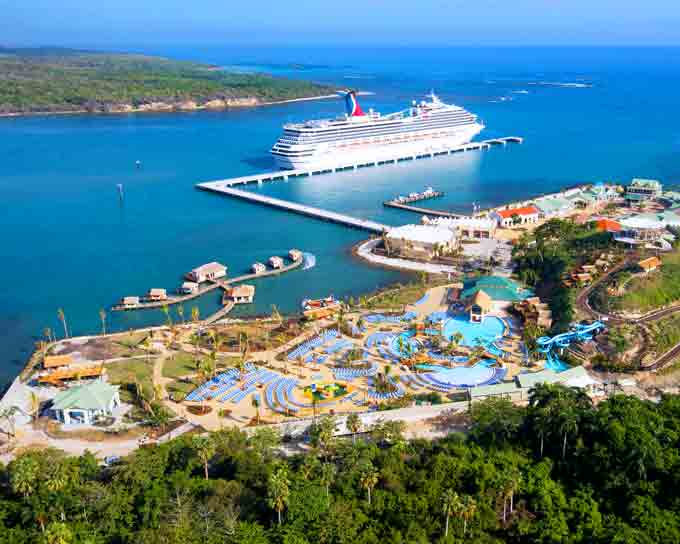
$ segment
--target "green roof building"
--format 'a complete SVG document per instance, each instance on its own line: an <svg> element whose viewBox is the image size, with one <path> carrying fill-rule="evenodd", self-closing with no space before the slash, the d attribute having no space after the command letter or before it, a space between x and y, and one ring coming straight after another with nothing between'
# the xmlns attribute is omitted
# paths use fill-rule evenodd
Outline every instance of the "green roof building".
<svg viewBox="0 0 680 544"><path fill-rule="evenodd" d="M111 415L115 407L120 405L118 386L114 386L100 380L96 380L87 384L74 386L58 393L53 400L52 409L56 419L65 424L92 424L98 415Z"/></svg>
<svg viewBox="0 0 680 544"><path fill-rule="evenodd" d="M629 203L643 202L648 200L652 200L660 196L662 192L662 184L657 180L636 178L626 187L625 198Z"/></svg>
<svg viewBox="0 0 680 544"><path fill-rule="evenodd" d="M491 298L494 303L509 303L521 301L533 295L532 291L523 287L516 281L506 277L498 276L481 276L481 277L469 280L464 283L464 288L461 294L461 299L467 299L473 297L478 291L482 290Z"/></svg>

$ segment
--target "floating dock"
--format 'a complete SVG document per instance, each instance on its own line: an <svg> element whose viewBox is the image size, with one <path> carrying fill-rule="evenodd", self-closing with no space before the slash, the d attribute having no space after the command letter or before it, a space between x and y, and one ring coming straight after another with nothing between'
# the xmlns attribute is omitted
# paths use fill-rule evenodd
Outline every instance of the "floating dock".
<svg viewBox="0 0 680 544"><path fill-rule="evenodd" d="M399 154L387 155L382 155L372 160L362 160L357 162L337 163L301 169L279 170L233 178L225 179L199 185L219 184L225 187L231 187L235 185L243 185L254 183L260 184L264 182L279 180L288 180L289 178L310 176L382 165L427 158L450 155L456 153L478 150L484 150L496 145L505 145L509 143L522 143L524 138L516 136L510 136L477 142L473 142L453 147L439 147L426 151L404 154L403 150Z"/></svg>
<svg viewBox="0 0 680 544"><path fill-rule="evenodd" d="M361 219L335 212L296 203L262 195L248 191L231 188L227 182L212 182L196 185L199 189L218 193L295 213L351 227L376 233L380 233L390 230L392 226L368 220ZM261 277L263 273L256 276Z"/></svg>
<svg viewBox="0 0 680 544"><path fill-rule="evenodd" d="M427 190L420 193L411 193L408 197L400 196L395 198L389 201L382 203L386 206L389 206L394 203L399 204L408 204L420 201L443 197L445 192L431 190L433 188L428 188Z"/></svg>

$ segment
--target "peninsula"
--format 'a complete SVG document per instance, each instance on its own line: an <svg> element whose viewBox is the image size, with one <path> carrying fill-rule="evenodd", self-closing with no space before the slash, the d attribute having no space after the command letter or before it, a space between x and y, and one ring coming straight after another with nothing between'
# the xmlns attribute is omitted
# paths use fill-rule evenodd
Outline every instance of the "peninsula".
<svg viewBox="0 0 680 544"><path fill-rule="evenodd" d="M281 78L259 73L237 73L224 70L217 66L137 54L93 52L56 48L13 49L0 47L0 116L54 113L125 113L151 111L186 111L260 105L294 100L326 97L334 93L335 88L306 81Z"/></svg>

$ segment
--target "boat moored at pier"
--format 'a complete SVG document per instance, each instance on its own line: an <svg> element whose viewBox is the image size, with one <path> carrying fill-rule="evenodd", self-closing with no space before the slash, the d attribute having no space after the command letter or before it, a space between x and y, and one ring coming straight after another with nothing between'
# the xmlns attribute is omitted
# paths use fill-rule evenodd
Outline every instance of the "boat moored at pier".
<svg viewBox="0 0 680 544"><path fill-rule="evenodd" d="M392 155L397 151L407 154L427 153L468 143L484 128L477 116L458 106L444 103L432 91L428 101L414 102L408 109L385 115L370 110L366 113L360 108L355 91L343 91L346 105L346 114L337 118L284 125L283 133L270 151L281 169L296 169L343 162L378 158L382 155Z"/></svg>

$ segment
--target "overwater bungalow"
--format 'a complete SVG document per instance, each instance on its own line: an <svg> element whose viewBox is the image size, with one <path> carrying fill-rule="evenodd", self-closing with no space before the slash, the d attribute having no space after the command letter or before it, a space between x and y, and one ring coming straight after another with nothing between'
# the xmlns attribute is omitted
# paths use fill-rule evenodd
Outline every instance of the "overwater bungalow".
<svg viewBox="0 0 680 544"><path fill-rule="evenodd" d="M211 262L193 269L185 276L189 280L198 283L200 283L221 278L227 276L227 267L221 263L215 262Z"/></svg>
<svg viewBox="0 0 680 544"><path fill-rule="evenodd" d="M263 263L259 262L255 262L251 267L251 270L256 274L260 274L265 272L266 271L266 267Z"/></svg>
<svg viewBox="0 0 680 544"><path fill-rule="evenodd" d="M140 297L138 296L126 296L121 299L120 303L122 307L128 308L132 308L136 306L140 303Z"/></svg>
<svg viewBox="0 0 680 544"><path fill-rule="evenodd" d="M225 292L224 298L237 304L245 304L253 302L255 291L255 287L252 285L243 284L241 285L235 286L228 289Z"/></svg>
<svg viewBox="0 0 680 544"><path fill-rule="evenodd" d="M270 257L268 263L269 261L270 266L275 269L279 269L283 268L284 264L284 262L282 258L278 256L273 256L271 257Z"/></svg>
<svg viewBox="0 0 680 544"><path fill-rule="evenodd" d="M152 288L148 291L146 299L150 301L155 302L167 300L167 293L165 289L159 288Z"/></svg>
<svg viewBox="0 0 680 544"><path fill-rule="evenodd" d="M297 249L291 249L288 254L289 258L294 261L298 261L298 260L302 259L303 255L301 251Z"/></svg>

